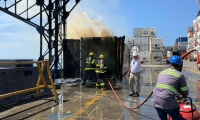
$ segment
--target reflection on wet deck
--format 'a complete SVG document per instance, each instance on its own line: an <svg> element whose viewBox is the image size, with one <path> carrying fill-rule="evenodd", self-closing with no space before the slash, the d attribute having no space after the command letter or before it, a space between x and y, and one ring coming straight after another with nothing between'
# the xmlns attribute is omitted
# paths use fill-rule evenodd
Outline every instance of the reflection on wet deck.
<svg viewBox="0 0 200 120"><path fill-rule="evenodd" d="M9 120L19 119L36 120L63 120L67 119L72 120L105 120L143 120L158 119L158 116L154 108L151 104L151 98L142 106L138 109L131 111L123 107L117 100L111 90L105 90L94 88L90 88L82 87L78 86L70 87L71 82L66 82L61 88L57 90L58 92L60 101L56 102L54 101L53 96L44 97L34 101L27 101L23 103L19 103L15 105L5 106L0 108L0 119ZM124 104L130 107L135 107L142 103L154 88L156 84L157 77L160 71L166 68L157 67L159 68L153 68L143 67L141 74L141 92L140 97L129 97L128 78L125 74L122 81L122 90L116 90L117 94ZM200 105L200 93L199 95L200 87L199 74L193 72L186 69L184 69L183 72L185 74L189 88L190 93L189 94L197 108L199 111Z"/></svg>

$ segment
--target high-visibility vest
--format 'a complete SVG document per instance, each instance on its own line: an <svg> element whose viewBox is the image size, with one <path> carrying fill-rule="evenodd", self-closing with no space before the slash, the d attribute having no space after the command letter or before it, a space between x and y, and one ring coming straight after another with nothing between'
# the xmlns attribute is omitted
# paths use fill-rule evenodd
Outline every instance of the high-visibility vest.
<svg viewBox="0 0 200 120"><path fill-rule="evenodd" d="M107 65L106 67L104 60L103 63L100 62L102 61L98 60L96 64L96 68L95 72L98 73L105 73L107 70ZM101 65L102 64L103 64L103 68L102 70Z"/></svg>
<svg viewBox="0 0 200 120"><path fill-rule="evenodd" d="M173 86L166 84L158 84L154 87L158 88L167 89L171 91L176 94L178 94L178 92ZM177 79L180 78L180 75L175 72L175 70L169 69L163 71L159 74L164 74L173 76L177 78ZM180 90L183 91L187 91L189 89L188 86L183 86L185 87L180 87Z"/></svg>
<svg viewBox="0 0 200 120"><path fill-rule="evenodd" d="M95 59L94 58L90 56L91 57L86 58L86 59L85 66L86 64L85 70L95 70Z"/></svg>

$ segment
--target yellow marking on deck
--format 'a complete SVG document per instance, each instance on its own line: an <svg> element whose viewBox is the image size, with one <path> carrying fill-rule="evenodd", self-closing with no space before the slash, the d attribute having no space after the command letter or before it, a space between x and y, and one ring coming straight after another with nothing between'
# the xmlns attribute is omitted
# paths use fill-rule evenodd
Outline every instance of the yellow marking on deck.
<svg viewBox="0 0 200 120"><path fill-rule="evenodd" d="M74 113L72 117L69 118L69 120L74 120L80 115L89 107L95 103L100 97L104 95L107 91L103 91L99 94L97 94L99 95L93 98L93 99L86 103L85 107L81 109L80 109L75 113Z"/></svg>
<svg viewBox="0 0 200 120"><path fill-rule="evenodd" d="M185 70L190 71L197 74L200 74L200 72L196 72L196 71L183 68Z"/></svg>

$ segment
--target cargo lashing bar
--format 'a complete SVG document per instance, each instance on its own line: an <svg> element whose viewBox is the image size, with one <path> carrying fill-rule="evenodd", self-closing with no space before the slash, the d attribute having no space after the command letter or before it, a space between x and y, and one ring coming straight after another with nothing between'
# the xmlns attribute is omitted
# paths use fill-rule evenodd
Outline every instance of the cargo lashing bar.
<svg viewBox="0 0 200 120"><path fill-rule="evenodd" d="M33 64L33 63L37 64L37 67L39 72L39 76L37 82L36 87L32 88L30 88L18 91L13 92L0 95L0 99L1 99L12 96L25 93L32 91L36 91L36 93L35 97L38 98L39 94L39 90L41 89L48 88L52 89L52 90L54 94L55 100L58 100L58 97L57 92L55 88L55 85L54 85L50 69L49 65L49 61L47 59L43 61L29 61L31 62L27 61L13 62L0 62L0 66L14 64ZM47 85L43 72L44 73L44 72L45 67L47 70L50 83L50 85ZM42 83L44 84L39 84Z"/></svg>

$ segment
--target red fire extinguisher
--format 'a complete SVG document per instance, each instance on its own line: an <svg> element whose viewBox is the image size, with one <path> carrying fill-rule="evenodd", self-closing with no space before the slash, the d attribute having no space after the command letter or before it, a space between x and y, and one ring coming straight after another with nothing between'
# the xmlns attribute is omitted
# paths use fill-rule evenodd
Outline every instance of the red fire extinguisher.
<svg viewBox="0 0 200 120"><path fill-rule="evenodd" d="M187 102L185 102L181 101L183 102L179 102L180 110L180 114L182 119L185 120L200 120L200 115L198 111L196 110L196 106L192 104L192 99L189 97L186 98L190 99L190 102L185 101ZM171 116L170 119L171 120L172 120Z"/></svg>
<svg viewBox="0 0 200 120"><path fill-rule="evenodd" d="M197 67L200 71L200 53L197 53Z"/></svg>

